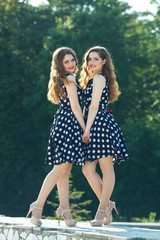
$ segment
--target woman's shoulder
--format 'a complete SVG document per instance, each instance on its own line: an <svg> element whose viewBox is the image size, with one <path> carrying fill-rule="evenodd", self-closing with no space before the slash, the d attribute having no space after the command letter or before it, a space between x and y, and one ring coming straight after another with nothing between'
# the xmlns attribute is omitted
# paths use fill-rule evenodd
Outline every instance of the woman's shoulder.
<svg viewBox="0 0 160 240"><path fill-rule="evenodd" d="M96 75L95 75L93 79L105 79L106 81L107 77L107 76L101 73Z"/></svg>
<svg viewBox="0 0 160 240"><path fill-rule="evenodd" d="M73 82L76 83L76 77L75 76L71 74L67 74L66 77L69 81L69 82Z"/></svg>
<svg viewBox="0 0 160 240"><path fill-rule="evenodd" d="M105 75L101 74L98 74L93 77L93 82L98 82L96 81L101 82L99 81L103 82L106 82L106 78L107 79Z"/></svg>

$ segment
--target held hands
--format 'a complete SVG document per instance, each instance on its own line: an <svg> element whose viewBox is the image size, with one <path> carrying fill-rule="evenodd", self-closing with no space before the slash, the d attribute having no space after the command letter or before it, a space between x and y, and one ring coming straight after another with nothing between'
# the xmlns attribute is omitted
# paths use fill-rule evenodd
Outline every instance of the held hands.
<svg viewBox="0 0 160 240"><path fill-rule="evenodd" d="M82 137L82 141L87 144L90 142L90 132L89 131L85 131Z"/></svg>

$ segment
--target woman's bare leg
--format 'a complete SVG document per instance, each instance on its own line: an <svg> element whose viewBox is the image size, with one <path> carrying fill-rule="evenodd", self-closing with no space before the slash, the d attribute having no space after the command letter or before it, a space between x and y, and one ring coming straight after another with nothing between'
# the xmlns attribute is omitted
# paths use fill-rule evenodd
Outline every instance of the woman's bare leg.
<svg viewBox="0 0 160 240"><path fill-rule="evenodd" d="M72 164L71 163L68 167L66 174L64 175L58 180L57 185L59 197L60 205L59 205L63 210L67 210L70 209L69 204L69 175L72 168ZM65 212L65 217L68 219L72 219L71 213L69 212Z"/></svg>
<svg viewBox="0 0 160 240"><path fill-rule="evenodd" d="M99 209L104 210L106 209L110 198L114 188L115 180L115 175L113 165L113 157L112 156L108 157L99 159L99 162L101 170L103 175L103 179L102 190L101 199L99 205ZM99 212L97 211L95 218L96 220L103 219L104 215L104 213L99 211Z"/></svg>
<svg viewBox="0 0 160 240"><path fill-rule="evenodd" d="M84 166L82 167L82 171L88 182L95 193L97 197L99 200L100 202L102 191L102 182L101 178L97 172L96 171L96 166L97 162L86 162Z"/></svg>
<svg viewBox="0 0 160 240"><path fill-rule="evenodd" d="M66 174L67 171L70 164L68 163L62 163L62 164L54 166L53 170L51 170L44 180L44 182L43 183L37 199L36 202L36 206L42 208L43 208L45 202L48 196L55 185L62 176ZM33 214L36 218L40 218L41 216L41 212L34 209Z"/></svg>

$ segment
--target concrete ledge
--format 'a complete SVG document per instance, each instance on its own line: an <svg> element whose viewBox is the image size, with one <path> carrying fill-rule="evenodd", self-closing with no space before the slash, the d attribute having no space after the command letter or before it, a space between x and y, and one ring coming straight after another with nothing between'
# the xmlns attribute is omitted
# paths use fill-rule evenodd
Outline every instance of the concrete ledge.
<svg viewBox="0 0 160 240"><path fill-rule="evenodd" d="M106 239L111 240L129 240L133 239L136 240L145 239L156 240L160 240L160 224L138 223L113 223L109 226L95 227L90 226L89 222L78 222L77 227L67 227L63 221L61 221L61 226L58 226L58 221L54 220L42 220L43 224L41 227L35 227L28 221L30 220L21 217L17 218L11 217L5 217L1 216L0 219L0 240L94 240L92 239L98 240L102 240Z"/></svg>
<svg viewBox="0 0 160 240"><path fill-rule="evenodd" d="M135 227L142 228L155 229L160 230L160 223L144 223L130 222L114 222L113 221L112 226L122 226L126 227L124 226Z"/></svg>

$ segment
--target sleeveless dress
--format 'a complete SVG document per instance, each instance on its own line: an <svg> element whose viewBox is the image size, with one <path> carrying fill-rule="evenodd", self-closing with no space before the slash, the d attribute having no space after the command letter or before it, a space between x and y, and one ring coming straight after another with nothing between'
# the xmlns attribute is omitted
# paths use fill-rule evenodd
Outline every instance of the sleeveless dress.
<svg viewBox="0 0 160 240"><path fill-rule="evenodd" d="M120 128L113 117L112 113L107 110L108 100L108 85L107 78L108 77L104 76L106 79L106 85L104 89L103 90L99 105L99 108L91 129L90 134L90 143L86 145L85 154L85 160L88 161L92 162L97 160L98 159L110 156L113 156L113 162L116 163L114 162L120 163L129 158L128 152L126 146L126 145L122 132ZM85 90L84 89L85 107L85 122L87 121L88 113L91 101L93 84L93 78L89 79L89 80Z"/></svg>
<svg viewBox="0 0 160 240"><path fill-rule="evenodd" d="M84 165L84 153L82 150L82 146L84 145L82 141L82 137L83 131L74 114L71 109L71 108L65 85L63 83L62 86L65 90L65 93L67 97L66 100L64 100L60 98L60 107L57 111L54 116L54 120L51 129L48 144L47 154L46 156L45 163L51 165L58 165L64 163L71 163L77 165ZM76 79L77 91L78 96L80 107L82 103L83 94L83 91ZM69 75L68 73L66 76Z"/></svg>

